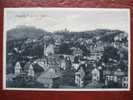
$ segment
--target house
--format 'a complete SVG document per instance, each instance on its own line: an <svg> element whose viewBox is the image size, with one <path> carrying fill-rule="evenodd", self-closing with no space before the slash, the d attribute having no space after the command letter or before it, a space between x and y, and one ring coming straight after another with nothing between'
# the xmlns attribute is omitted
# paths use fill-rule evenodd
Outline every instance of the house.
<svg viewBox="0 0 133 100"><path fill-rule="evenodd" d="M91 73L92 75L92 82L95 81L99 81L100 79L100 71L96 68L94 68Z"/></svg>
<svg viewBox="0 0 133 100"><path fill-rule="evenodd" d="M33 63L37 64L44 69L44 71L48 69L49 66L47 64L47 60L45 59L38 59Z"/></svg>
<svg viewBox="0 0 133 100"><path fill-rule="evenodd" d="M16 62L15 68L14 72L16 76L20 74L21 74L22 68L19 62Z"/></svg>
<svg viewBox="0 0 133 100"><path fill-rule="evenodd" d="M65 59L62 59L61 62L60 66L64 71L66 68L66 63Z"/></svg>
<svg viewBox="0 0 133 100"><path fill-rule="evenodd" d="M83 54L83 51L79 48L74 48L73 50L73 54L74 56L78 56Z"/></svg>
<svg viewBox="0 0 133 100"><path fill-rule="evenodd" d="M125 87L123 88L128 87L128 77L126 76L125 75L122 79L122 87Z"/></svg>
<svg viewBox="0 0 133 100"><path fill-rule="evenodd" d="M32 64L29 66L28 75L29 76L30 76L34 77L35 75L35 74Z"/></svg>
<svg viewBox="0 0 133 100"><path fill-rule="evenodd" d="M94 52L92 53L97 52L103 52L104 50L104 46L103 42L99 41L95 44L93 44L89 46L90 52Z"/></svg>
<svg viewBox="0 0 133 100"><path fill-rule="evenodd" d="M127 48L128 46L128 38L127 40L128 34L124 33L125 34L121 33L120 34L114 37L114 44L113 42L114 47L119 49L120 47Z"/></svg>
<svg viewBox="0 0 133 100"><path fill-rule="evenodd" d="M122 86L123 86L123 87L128 85L127 82L127 78L123 76L125 76L124 72L120 69L119 68L115 71L110 72L112 71L104 71L105 81L105 85L107 85L111 82L113 82L118 84ZM106 73L105 74L105 72L106 72Z"/></svg>
<svg viewBox="0 0 133 100"><path fill-rule="evenodd" d="M96 61L100 60L103 54L104 48L103 44L101 44L103 43L99 41L97 44L93 45L91 45L89 49L90 49L90 52L88 60L90 62Z"/></svg>
<svg viewBox="0 0 133 100"><path fill-rule="evenodd" d="M88 44L92 44L93 43L92 39L87 39L86 42Z"/></svg>
<svg viewBox="0 0 133 100"><path fill-rule="evenodd" d="M75 85L76 83L78 87L83 87L83 83L84 83L83 79L85 75L85 71L84 71L83 67L80 66L78 70L75 74Z"/></svg>
<svg viewBox="0 0 133 100"><path fill-rule="evenodd" d="M63 57L67 59L65 60L71 60L72 63L74 60L74 56L73 55L69 55L63 54Z"/></svg>
<svg viewBox="0 0 133 100"><path fill-rule="evenodd" d="M72 64L73 68L77 70L79 68L79 64L75 63Z"/></svg>
<svg viewBox="0 0 133 100"><path fill-rule="evenodd" d="M120 34L114 37L114 41L123 41L121 40L125 38L129 35L127 33L120 33Z"/></svg>
<svg viewBox="0 0 133 100"><path fill-rule="evenodd" d="M112 75L106 75L105 80L105 85L108 85L110 81L114 82L112 81L117 81L117 77L115 77Z"/></svg>
<svg viewBox="0 0 133 100"><path fill-rule="evenodd" d="M32 43L32 39L28 38L25 42L26 44L31 43Z"/></svg>
<svg viewBox="0 0 133 100"><path fill-rule="evenodd" d="M54 45L53 44L49 44L46 48L46 45L44 45L44 55L46 56L50 56L48 55L54 54Z"/></svg>
<svg viewBox="0 0 133 100"><path fill-rule="evenodd" d="M116 82L120 84L122 84L122 80L125 74L122 70L118 68L114 73L114 77L117 77L117 81Z"/></svg>
<svg viewBox="0 0 133 100"><path fill-rule="evenodd" d="M55 41L55 45L57 46L61 45L61 41L63 38L63 36L61 35L54 35L54 37L53 37Z"/></svg>

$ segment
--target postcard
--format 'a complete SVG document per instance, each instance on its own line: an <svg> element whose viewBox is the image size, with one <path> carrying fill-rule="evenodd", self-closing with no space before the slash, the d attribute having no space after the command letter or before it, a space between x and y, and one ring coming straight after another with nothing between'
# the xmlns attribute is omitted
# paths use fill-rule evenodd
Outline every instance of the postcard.
<svg viewBox="0 0 133 100"><path fill-rule="evenodd" d="M3 90L25 90L48 91L130 91L130 26L130 9L94 8L4 8L4 22L3 45Z"/></svg>

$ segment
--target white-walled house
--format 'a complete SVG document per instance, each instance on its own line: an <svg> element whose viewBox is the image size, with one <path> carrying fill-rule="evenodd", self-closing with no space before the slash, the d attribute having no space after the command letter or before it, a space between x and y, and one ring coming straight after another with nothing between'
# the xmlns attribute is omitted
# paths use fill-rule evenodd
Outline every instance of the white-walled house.
<svg viewBox="0 0 133 100"><path fill-rule="evenodd" d="M94 68L91 73L92 75L92 82L95 81L99 81L100 79L100 71L96 68Z"/></svg>
<svg viewBox="0 0 133 100"><path fill-rule="evenodd" d="M66 63L64 58L63 60L61 60L60 68L61 67L64 71L66 68Z"/></svg>
<svg viewBox="0 0 133 100"><path fill-rule="evenodd" d="M125 75L122 79L122 87L128 87L128 77L126 76Z"/></svg>
<svg viewBox="0 0 133 100"><path fill-rule="evenodd" d="M126 74L122 71L122 70L118 68L119 69L115 69L117 70L110 72L112 71L108 71L108 74L107 72L103 74L106 74L104 75L105 77L105 85L107 85L111 82L117 83L118 84L122 86L123 87L128 87L128 77L124 75Z"/></svg>
<svg viewBox="0 0 133 100"><path fill-rule="evenodd" d="M22 69L20 63L18 62L16 62L14 73L16 76L20 74L21 74Z"/></svg>
<svg viewBox="0 0 133 100"><path fill-rule="evenodd" d="M51 44L46 47L46 45L44 45L44 55L47 56L50 54L54 54L54 46L55 45Z"/></svg>
<svg viewBox="0 0 133 100"><path fill-rule="evenodd" d="M75 73L75 85L76 83L78 87L83 87L83 81L84 83L83 79L85 75L85 71L84 71L83 67L78 68L80 69Z"/></svg>
<svg viewBox="0 0 133 100"><path fill-rule="evenodd" d="M35 73L32 65L30 65L28 71L28 76L30 76L34 77L35 75Z"/></svg>
<svg viewBox="0 0 133 100"><path fill-rule="evenodd" d="M73 68L77 70L79 68L79 64L75 63L72 64Z"/></svg>

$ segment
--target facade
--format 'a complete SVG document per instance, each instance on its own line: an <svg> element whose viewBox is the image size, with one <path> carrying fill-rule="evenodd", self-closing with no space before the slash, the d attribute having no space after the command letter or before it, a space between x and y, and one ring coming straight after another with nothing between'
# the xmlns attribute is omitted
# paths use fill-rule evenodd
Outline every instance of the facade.
<svg viewBox="0 0 133 100"><path fill-rule="evenodd" d="M85 75L85 72L83 68L84 67L80 67L76 73L75 74L75 85L76 83L78 87L83 87L84 83L83 85L84 82L83 79Z"/></svg>
<svg viewBox="0 0 133 100"><path fill-rule="evenodd" d="M79 48L74 48L73 55L76 56L82 55L83 51Z"/></svg>
<svg viewBox="0 0 133 100"><path fill-rule="evenodd" d="M37 64L44 69L45 72L49 67L47 63L47 59L43 58L44 59L38 59L33 63L36 64Z"/></svg>
<svg viewBox="0 0 133 100"><path fill-rule="evenodd" d="M97 81L101 80L100 79L100 71L96 68L94 68L91 73L92 73L92 82Z"/></svg>
<svg viewBox="0 0 133 100"><path fill-rule="evenodd" d="M125 75L122 79L122 87L127 88L128 86L128 77L126 76Z"/></svg>
<svg viewBox="0 0 133 100"><path fill-rule="evenodd" d="M46 44L44 47L44 55L47 56L51 54L54 54L54 45L53 44L49 44L46 48Z"/></svg>
<svg viewBox="0 0 133 100"><path fill-rule="evenodd" d="M123 87L128 87L128 83L127 85L128 81L128 78L122 70L118 68L116 71L111 71L113 72L109 71L105 71L107 72L103 74L106 74L104 75L105 79L105 85L109 85L111 81L112 82L118 84Z"/></svg>
<svg viewBox="0 0 133 100"><path fill-rule="evenodd" d="M22 70L21 66L19 62L16 62L14 73L16 76L20 74L21 74Z"/></svg>
<svg viewBox="0 0 133 100"><path fill-rule="evenodd" d="M61 63L60 67L64 70L66 69L66 62L64 58L62 61L61 59Z"/></svg>
<svg viewBox="0 0 133 100"><path fill-rule="evenodd" d="M34 77L35 75L35 74L32 64L29 66L28 75L29 76L30 76Z"/></svg>
<svg viewBox="0 0 133 100"><path fill-rule="evenodd" d="M73 68L77 70L78 69L80 65L76 63L74 63L72 64Z"/></svg>

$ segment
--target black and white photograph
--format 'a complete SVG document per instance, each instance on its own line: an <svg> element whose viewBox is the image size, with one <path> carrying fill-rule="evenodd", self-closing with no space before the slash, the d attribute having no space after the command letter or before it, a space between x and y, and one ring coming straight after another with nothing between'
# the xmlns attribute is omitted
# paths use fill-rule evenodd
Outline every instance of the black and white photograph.
<svg viewBox="0 0 133 100"><path fill-rule="evenodd" d="M130 91L130 9L95 8L4 8L4 22L3 45L3 89L8 90L31 90L44 91L48 90L63 91Z"/></svg>

